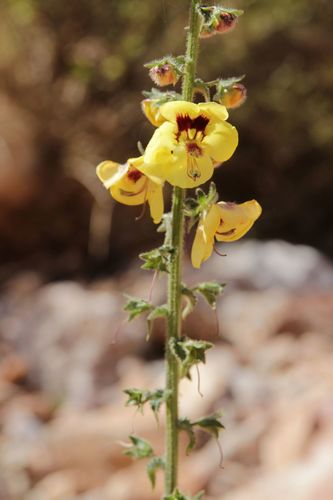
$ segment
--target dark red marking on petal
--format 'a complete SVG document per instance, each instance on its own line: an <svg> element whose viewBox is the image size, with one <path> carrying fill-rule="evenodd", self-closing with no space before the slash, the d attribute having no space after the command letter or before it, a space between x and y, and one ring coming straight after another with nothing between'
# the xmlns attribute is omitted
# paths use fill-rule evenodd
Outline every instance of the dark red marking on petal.
<svg viewBox="0 0 333 500"><path fill-rule="evenodd" d="M186 132L186 135L190 129L194 129L195 131L195 137L198 132L202 132L203 135L210 119L203 115L199 115L199 116L193 119L187 114L179 114L176 118L177 125L178 129L176 136L177 142L182 132Z"/></svg>
<svg viewBox="0 0 333 500"><path fill-rule="evenodd" d="M187 143L186 144L186 149L189 154L195 157L199 157L202 156L202 149L194 142L189 142Z"/></svg>
<svg viewBox="0 0 333 500"><path fill-rule="evenodd" d="M134 167L131 167L127 174L127 177L134 182L136 182L145 174L143 174L138 170Z"/></svg>

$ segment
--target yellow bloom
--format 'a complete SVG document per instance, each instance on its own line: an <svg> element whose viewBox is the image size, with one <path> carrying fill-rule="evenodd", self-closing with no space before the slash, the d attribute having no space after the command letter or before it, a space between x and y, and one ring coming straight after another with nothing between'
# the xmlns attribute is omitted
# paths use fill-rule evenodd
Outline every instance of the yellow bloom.
<svg viewBox="0 0 333 500"><path fill-rule="evenodd" d="M164 211L163 194L163 183L160 179L150 176L145 175L142 171L144 165L142 155L141 157L129 159L126 164L120 164L110 161L104 161L97 166L96 173L99 178L115 200L126 205L138 205L143 204L148 201L152 218L155 223L160 223Z"/></svg>
<svg viewBox="0 0 333 500"><path fill-rule="evenodd" d="M146 98L148 99L144 99L141 103L142 110L145 115L148 119L155 127L158 127L166 120L161 116L160 111L160 107L156 104L158 103L158 99L154 99Z"/></svg>
<svg viewBox="0 0 333 500"><path fill-rule="evenodd" d="M238 134L236 128L225 121L228 117L226 107L214 102L197 104L184 101L173 101L163 104L159 109L159 113L165 120L153 135L146 149L144 156L144 166L142 170L148 175L153 175L167 181L173 185L183 188L192 188L202 184L212 177L215 165L229 159L235 150L238 143Z"/></svg>
<svg viewBox="0 0 333 500"><path fill-rule="evenodd" d="M255 199L241 204L222 202L213 205L208 212L204 213L199 222L192 248L191 258L194 268L200 268L201 264L209 258L212 252L214 244L214 238L218 241L229 242L237 240L246 234L261 214L262 210L260 205Z"/></svg>

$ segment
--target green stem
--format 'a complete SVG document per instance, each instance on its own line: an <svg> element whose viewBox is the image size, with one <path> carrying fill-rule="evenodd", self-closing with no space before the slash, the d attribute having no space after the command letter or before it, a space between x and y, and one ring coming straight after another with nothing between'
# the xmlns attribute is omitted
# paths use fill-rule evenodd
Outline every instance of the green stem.
<svg viewBox="0 0 333 500"><path fill-rule="evenodd" d="M170 339L179 337L181 332L181 286L184 228L183 204L185 195L185 190L176 186L173 191L172 214L171 244L174 251L171 262L168 283L168 302L169 312L167 329L166 352L166 389L170 391L170 397L166 404L166 452L165 475L165 495L172 494L177 485L178 455L178 393L179 377L177 361L170 349ZM183 100L192 101L199 42L200 18L198 10L202 0L191 0L189 26L186 48L186 56L182 92Z"/></svg>

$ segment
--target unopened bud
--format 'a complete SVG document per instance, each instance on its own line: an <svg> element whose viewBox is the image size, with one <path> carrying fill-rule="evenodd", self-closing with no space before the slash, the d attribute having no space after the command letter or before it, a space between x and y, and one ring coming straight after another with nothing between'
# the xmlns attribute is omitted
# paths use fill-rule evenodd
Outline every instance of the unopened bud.
<svg viewBox="0 0 333 500"><path fill-rule="evenodd" d="M179 76L173 66L168 64L163 64L161 65L156 65L150 69L149 74L154 83L160 86L175 85L179 78Z"/></svg>
<svg viewBox="0 0 333 500"><path fill-rule="evenodd" d="M141 105L143 113L144 113L147 118L154 126L159 127L165 120L160 113L158 104L159 100L157 99L152 99L148 98L141 101Z"/></svg>
<svg viewBox="0 0 333 500"><path fill-rule="evenodd" d="M204 20L200 33L200 38L208 38L217 34L221 34L226 33L232 30L235 26L237 22L238 18L244 11L233 9L229 9L221 7L215 6L210 7L203 7L201 10Z"/></svg>
<svg viewBox="0 0 333 500"><path fill-rule="evenodd" d="M232 30L235 26L237 22L237 16L233 14L226 12L222 12L220 15L220 19L218 24L215 30L219 33L225 33Z"/></svg>
<svg viewBox="0 0 333 500"><path fill-rule="evenodd" d="M242 105L245 101L247 96L247 92L246 88L243 84L238 83L231 85L231 87L224 89L220 96L218 100L220 104L224 105L227 108L231 109L236 108Z"/></svg>

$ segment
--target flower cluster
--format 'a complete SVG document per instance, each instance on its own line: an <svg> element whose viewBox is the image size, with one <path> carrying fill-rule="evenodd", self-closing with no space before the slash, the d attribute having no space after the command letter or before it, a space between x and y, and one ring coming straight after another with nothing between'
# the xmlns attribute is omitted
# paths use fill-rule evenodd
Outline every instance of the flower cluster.
<svg viewBox="0 0 333 500"><path fill-rule="evenodd" d="M126 205L138 205L148 203L153 220L156 224L161 221L164 209L163 198L163 186L165 182L181 188L194 188L208 181L213 175L214 169L225 162L233 155L238 143L238 134L236 128L228 122L228 112L225 106L214 102L206 102L197 104L180 100L167 102L161 105L157 99L145 99L142 103L142 110L153 125L157 127L142 156L129 159L124 165L109 161L101 162L97 168L97 174L114 199ZM253 200L240 205L222 202L213 205L201 214L192 250L192 264L198 268L211 254L214 241L233 241L243 236L251 227L260 214L261 210L259 204Z"/></svg>

